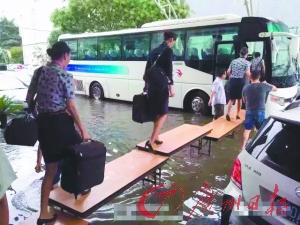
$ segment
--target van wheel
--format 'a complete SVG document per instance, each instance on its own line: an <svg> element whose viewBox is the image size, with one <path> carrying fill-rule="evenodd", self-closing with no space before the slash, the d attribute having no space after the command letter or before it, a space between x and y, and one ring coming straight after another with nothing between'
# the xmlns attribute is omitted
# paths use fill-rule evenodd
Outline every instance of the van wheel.
<svg viewBox="0 0 300 225"><path fill-rule="evenodd" d="M99 100L103 99L104 93L103 94L103 89L100 83L96 82L95 82L91 84L89 92L90 98L97 99L95 100Z"/></svg>
<svg viewBox="0 0 300 225"><path fill-rule="evenodd" d="M207 95L199 91L192 93L191 96L190 95L189 100L187 106L188 111L196 113L199 113L203 115L209 115L211 110L212 109L208 106L208 102L209 100Z"/></svg>

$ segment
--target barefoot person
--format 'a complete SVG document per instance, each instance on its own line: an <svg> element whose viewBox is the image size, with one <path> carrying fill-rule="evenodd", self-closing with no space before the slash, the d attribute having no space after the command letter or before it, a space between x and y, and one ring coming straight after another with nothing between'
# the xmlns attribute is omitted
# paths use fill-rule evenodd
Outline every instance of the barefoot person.
<svg viewBox="0 0 300 225"><path fill-rule="evenodd" d="M146 150L153 151L153 146L162 144L164 140L160 140L159 137L160 131L167 118L169 97L173 97L175 94L173 86L173 78L172 76L173 68L172 64L173 54L172 48L176 41L176 37L175 33L171 32L164 32L164 42L150 53L148 61L146 67L146 73L156 61L156 67L155 72L150 73L145 79L146 83L147 90L151 114L154 119L154 127L151 135L150 140L147 141L145 146Z"/></svg>
<svg viewBox="0 0 300 225"><path fill-rule="evenodd" d="M242 104L242 90L244 86L248 81L250 76L250 68L251 64L246 59L248 55L248 49L247 47L243 47L240 52L240 58L238 58L232 61L227 72L229 75L229 96L228 109L226 117L227 120L230 121L230 113L234 102L237 101L237 112L236 119L240 119L240 112Z"/></svg>
<svg viewBox="0 0 300 225"><path fill-rule="evenodd" d="M42 183L41 194L41 204L40 215L37 224L40 225L52 223L56 220L56 216L51 213L48 208L49 195L52 188L53 182L58 166L58 162L65 158L66 154L65 150L67 146L73 145L89 139L90 137L85 127L81 122L74 99L74 85L72 75L66 72L65 69L70 60L70 48L64 41L59 41L46 51L51 58L51 62L44 67L39 75L35 71L28 90L27 101L32 102L36 93L38 117L38 138L46 166L45 176ZM78 128L80 135L76 131L74 122Z"/></svg>
<svg viewBox="0 0 300 225"><path fill-rule="evenodd" d="M16 176L4 152L0 148L0 225L8 225L9 223L9 213L8 204L6 196L6 192L8 188L9 188L11 184L16 178Z"/></svg>

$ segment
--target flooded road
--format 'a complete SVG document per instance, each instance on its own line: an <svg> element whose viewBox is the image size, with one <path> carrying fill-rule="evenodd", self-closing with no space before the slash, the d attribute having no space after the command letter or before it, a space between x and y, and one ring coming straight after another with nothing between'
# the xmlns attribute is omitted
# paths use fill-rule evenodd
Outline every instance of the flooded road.
<svg viewBox="0 0 300 225"><path fill-rule="evenodd" d="M241 136L240 129L234 138L226 138L219 142L213 143L211 156L197 155L195 150L194 154L190 153L189 148L180 151L170 158L162 170L162 182L167 182L175 184L182 189L184 193L183 206L183 213L185 218L189 217L192 208L197 205L199 196L201 196L200 187L207 181L216 196L209 211L204 215L202 210L196 206L193 217L196 215L216 219L220 217L222 189L228 184L233 162L239 151ZM81 117L87 126L92 137L97 140L104 142L108 148L107 163L132 150L137 143L148 138L152 129L152 123L139 124L131 121L131 104L121 102L101 101L92 100L82 97L78 97L77 102ZM36 148L9 146L2 144L0 146L7 154L17 174L18 180L12 185L16 192L12 191L8 191L8 195L12 209L11 216L11 222L15 224L37 211L39 206L40 188L42 174L35 174L34 169L36 158ZM144 186L139 182L98 210L89 217L89 221L95 224L185 224L185 222L177 222L173 221L167 222L138 222L122 223L112 222L114 215L113 204L135 204L145 190L149 189L149 183ZM189 123L201 125L209 122L211 118L183 112L179 110L171 110L164 131L171 129L184 123ZM0 142L4 142L3 137L0 135Z"/></svg>

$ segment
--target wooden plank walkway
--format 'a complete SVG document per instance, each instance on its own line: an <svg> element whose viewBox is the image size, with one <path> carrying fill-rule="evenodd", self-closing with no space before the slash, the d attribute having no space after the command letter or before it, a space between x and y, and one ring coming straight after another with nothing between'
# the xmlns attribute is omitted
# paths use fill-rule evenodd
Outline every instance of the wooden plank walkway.
<svg viewBox="0 0 300 225"><path fill-rule="evenodd" d="M211 132L207 134L204 138L200 140L198 146L192 146L198 148L198 153L206 154L206 155L210 156L211 150L212 141L218 141L223 138L227 136L231 133L235 134L234 133L235 129L236 129L241 125L242 125L245 119L245 110L242 110L240 114L240 119L232 118L231 116L231 121L227 121L225 116L219 118L203 126L204 127L212 130L211 131ZM200 152L203 148L205 144L203 144L203 139L206 140L206 145L208 145L208 152L206 153Z"/></svg>
<svg viewBox="0 0 300 225"><path fill-rule="evenodd" d="M185 146L198 139L200 139L205 136L210 132L212 128L189 124L184 124L180 126L166 132L160 135L160 139L165 142L161 145L157 145L153 146L155 151L157 153L170 156L170 155L174 154ZM140 149L144 149L146 141L143 141L136 146Z"/></svg>
<svg viewBox="0 0 300 225"><path fill-rule="evenodd" d="M53 190L50 195L49 205L58 207L62 210L65 210L79 217L86 217L103 205L110 201L121 193L140 180L145 179L147 175L154 173L156 178L156 170L161 168L169 158L167 156L174 154L185 146L190 144L196 140L199 140L199 146L194 146L200 151L203 146L202 139L207 139L209 144L209 155L211 150L211 142L220 140L238 127L244 122L245 112L243 111L239 120L233 119L228 122L224 116L203 126L184 124L160 135L160 137L164 142L161 146L154 145L154 154L146 151L134 150L106 164L105 171L105 175L103 183L92 188L91 192L85 196L80 196L76 201L73 195L64 191L59 187ZM86 221L69 216L65 214L59 213L58 221L53 225L88 225ZM36 224L37 214L20 224L23 225ZM136 145L140 149L144 149L145 141Z"/></svg>
<svg viewBox="0 0 300 225"><path fill-rule="evenodd" d="M110 201L132 185L141 180L161 167L169 159L167 157L138 150L132 150L132 151L106 164L105 169L105 175L103 183L92 188L91 192L85 196L80 196L76 201L73 195L66 192L59 187L53 190L50 195L49 204L52 206L57 206L79 217L86 217L100 207Z"/></svg>
<svg viewBox="0 0 300 225"><path fill-rule="evenodd" d="M233 131L242 124L243 124L245 117L244 113L241 113L241 119L231 118L231 121L227 121L225 117L221 117L203 126L213 130L208 134L207 134L205 138L210 139L214 141L217 141L222 138L229 134L229 133Z"/></svg>

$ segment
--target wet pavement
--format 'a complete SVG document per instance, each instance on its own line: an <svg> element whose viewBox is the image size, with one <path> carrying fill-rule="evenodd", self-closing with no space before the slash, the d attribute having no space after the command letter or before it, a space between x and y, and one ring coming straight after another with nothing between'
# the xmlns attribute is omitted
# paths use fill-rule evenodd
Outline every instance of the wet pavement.
<svg viewBox="0 0 300 225"><path fill-rule="evenodd" d="M177 188L183 190L184 194L184 198L174 197L175 205L179 204L184 216L185 221L180 222L176 221L136 222L111 222L114 218L114 204L120 204L124 205L135 204L142 194L152 186L148 184L143 186L141 181L131 187L112 201L99 209L88 218L92 224L185 224L189 218L197 217L197 221L202 220L202 222L193 223L190 220L190 224L218 224L217 220L220 218L222 189L228 184L233 162L239 151L241 136L241 129L234 138L226 138L219 142L213 143L211 156L197 155L196 150L192 154L187 147L170 158L162 170L162 182L170 184L175 184ZM90 100L84 97L78 97L77 102L81 117L88 128L92 137L105 143L108 149L107 162L115 159L133 149L137 143L148 138L152 129L152 123L141 124L135 123L131 120L131 104L119 102ZM2 144L0 146L7 154L17 174L18 180L12 185L16 192L12 191L8 191L8 196L10 201L11 213L11 222L15 224L37 211L39 207L40 187L42 174L35 174L34 169L36 158L36 148L9 146ZM168 120L163 130L168 130L184 123L203 124L209 122L211 118L189 113L185 113L180 110L171 110L169 116ZM203 211L199 204L199 200L203 194L200 188L207 182L214 195L214 198L208 211ZM0 142L4 142L3 138L0 133ZM195 212L191 214L191 210Z"/></svg>

